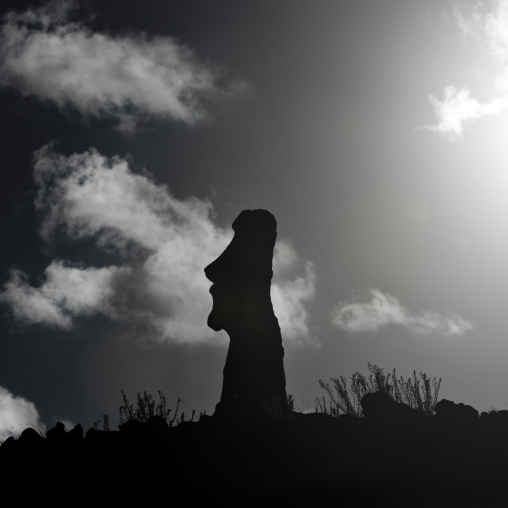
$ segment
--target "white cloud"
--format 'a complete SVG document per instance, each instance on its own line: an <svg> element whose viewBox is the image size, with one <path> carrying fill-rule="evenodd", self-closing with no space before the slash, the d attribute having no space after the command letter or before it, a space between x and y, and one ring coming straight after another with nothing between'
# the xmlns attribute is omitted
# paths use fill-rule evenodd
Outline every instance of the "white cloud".
<svg viewBox="0 0 508 508"><path fill-rule="evenodd" d="M298 261L298 257L294 248L291 243L286 240L277 241L274 249L273 264L273 270L278 273L283 273L286 271L291 269Z"/></svg>
<svg viewBox="0 0 508 508"><path fill-rule="evenodd" d="M432 333L446 335L462 335L472 329L472 325L459 315L450 313L443 314L433 311L412 312L400 304L397 298L380 290L371 288L354 300L347 302L343 302L332 310L332 324L349 332L371 332L388 325L399 325L416 334L427 334Z"/></svg>
<svg viewBox="0 0 508 508"><path fill-rule="evenodd" d="M202 99L223 99L243 88L238 84L230 84L228 89L221 89L217 84L220 74L216 67L198 61L191 49L168 37L150 37L142 33L117 36L93 32L80 21L70 21L78 5L74 0L50 2L38 9L29 9L23 12L10 12L4 16L0 31L0 83L16 87L23 95L37 97L51 102L62 108L71 105L85 117L100 117L113 118L121 130L133 130L140 121L150 118L169 119L192 123L207 117Z"/></svg>
<svg viewBox="0 0 508 508"><path fill-rule="evenodd" d="M314 264L310 261L302 262L292 244L285 239L276 241L273 260L273 268L274 276L271 288L271 297L274 309L284 336L301 345L316 345L308 327L308 312L305 304L314 299L315 293L316 274ZM298 277L290 278L298 269L302 272Z"/></svg>
<svg viewBox="0 0 508 508"><path fill-rule="evenodd" d="M442 101L431 95L429 101L433 107L437 118L437 125L427 127L427 129L438 133L452 140L459 138L463 132L465 123L473 121L488 115L499 115L508 105L508 101L503 98L496 98L486 104L482 104L472 97L469 91L463 88L456 88L452 86L447 86L444 90L444 97Z"/></svg>
<svg viewBox="0 0 508 508"><path fill-rule="evenodd" d="M454 10L454 16L459 28L465 36L471 37L477 42L482 45L491 56L499 61L505 62L508 61L508 0L495 0L487 2L478 2L468 5L456 6Z"/></svg>
<svg viewBox="0 0 508 508"><path fill-rule="evenodd" d="M0 386L0 439L4 440L11 436L17 437L25 428L32 427L36 429L40 427L40 417L33 403L19 396L15 396L6 389Z"/></svg>
<svg viewBox="0 0 508 508"><path fill-rule="evenodd" d="M433 108L438 122L431 126L427 126L423 128L437 133L452 141L462 137L465 125L486 116L500 114L508 107L508 0L498 0L494 2L480 2L469 6L469 11L465 12L464 8L456 7L454 13L456 23L464 35L472 39L483 48L490 57L501 64L501 71L492 78L492 84L499 94L487 103L482 103L475 99L467 87L461 87L449 86L445 87L443 101L432 95L429 96L429 101Z"/></svg>
<svg viewBox="0 0 508 508"><path fill-rule="evenodd" d="M8 303L12 313L17 322L21 324L42 324L69 329L72 325L72 317L80 315L89 315L100 312L114 317L114 311L110 304L110 300L113 295L113 281L130 272L128 267L83 268L66 266L60 261L53 261L46 269L43 284L38 287L33 287L28 283L24 274L18 270L12 270L8 281L0 294L0 301Z"/></svg>
<svg viewBox="0 0 508 508"><path fill-rule="evenodd" d="M316 279L314 266L312 262L307 261L304 266L304 273L293 279L283 279L275 272L274 282L271 288L271 296L275 312L284 337L288 338L302 345L314 345L314 339L310 334L308 327L308 314L305 304L314 298L315 294L315 283Z"/></svg>
<svg viewBox="0 0 508 508"><path fill-rule="evenodd" d="M38 189L36 205L42 216L41 233L48 240L64 236L71 239L94 238L99 247L118 254L120 266L102 268L74 267L55 261L46 269L44 281L39 287L30 286L20 271L14 271L0 294L0 299L9 305L15 319L21 323L37 323L70 328L75 317L100 312L111 317L149 324L155 328L154 335L163 340L186 343L210 342L225 343L225 335L215 333L207 327L206 320L211 308L210 283L204 275L203 269L222 252L232 238L232 230L218 227L212 220L214 212L211 202L193 197L183 200L175 198L166 186L154 184L147 175L133 174L126 160L117 157L106 158L93 149L81 154L65 156L46 146L34 154L34 176ZM314 295L315 276L312 263L301 260L292 246L286 240L276 243L272 291L274 307L286 343L309 343L308 317L305 305ZM75 287L86 288L76 293Z"/></svg>

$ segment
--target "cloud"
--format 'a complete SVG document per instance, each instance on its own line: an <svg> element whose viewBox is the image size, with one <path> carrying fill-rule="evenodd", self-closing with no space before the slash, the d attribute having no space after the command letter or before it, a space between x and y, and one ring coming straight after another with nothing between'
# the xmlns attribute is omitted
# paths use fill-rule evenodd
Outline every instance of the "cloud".
<svg viewBox="0 0 508 508"><path fill-rule="evenodd" d="M488 2L477 2L467 6L468 12L466 12L466 6L455 6L454 13L454 17L459 28L463 34L474 39L477 43L481 44L492 57L499 61L505 62L508 61L508 0L495 0Z"/></svg>
<svg viewBox="0 0 508 508"><path fill-rule="evenodd" d="M437 124L433 126L428 126L427 130L436 132L451 140L455 140L462 136L464 128L464 124L481 118L488 115L499 115L508 105L508 100L501 98L496 98L486 104L479 103L476 99L472 98L470 92L464 88L459 89L452 86L447 86L444 91L444 97L442 101L431 95L429 101L433 107L437 118Z"/></svg>
<svg viewBox="0 0 508 508"><path fill-rule="evenodd" d="M126 267L84 268L66 266L62 261L53 261L46 269L43 284L36 288L29 285L23 272L16 270L11 271L9 280L4 286L3 290L0 294L0 301L10 304L13 316L19 323L32 324L38 323L67 329L71 328L73 316L84 315L89 315L100 312L114 317L114 310L110 305L110 300L114 294L113 281L129 273L130 269Z"/></svg>
<svg viewBox="0 0 508 508"><path fill-rule="evenodd" d="M57 153L49 144L34 154L34 178L38 188L36 207L41 215L41 234L47 241L94 239L98 247L116 255L119 261L118 265L99 268L87 266L72 266L64 261L53 261L46 270L41 284L37 287L31 286L22 272L13 269L0 294L0 299L10 307L13 318L20 324L42 324L70 329L76 318L99 312L114 319L119 319L151 328L150 335L163 340L184 343L225 343L225 334L218 335L207 327L206 319L211 309L210 284L202 270L221 253L231 240L233 230L219 227L213 222L214 208L208 200L195 198L176 199L165 185L156 185L147 175L133 173L127 161L119 157L107 158L93 149L83 153L67 156ZM272 297L286 343L301 344L310 342L306 304L314 295L315 277L313 264L300 258L289 242L278 241L275 250Z"/></svg>
<svg viewBox="0 0 508 508"><path fill-rule="evenodd" d="M15 437L28 427L32 427L37 429L40 425L40 417L34 404L19 396L15 396L6 389L0 386L0 439L4 440L12 435Z"/></svg>
<svg viewBox="0 0 508 508"><path fill-rule="evenodd" d="M314 345L314 338L310 335L308 327L308 313L304 303L312 300L315 295L315 285L316 279L314 266L312 262L308 261L304 265L304 270L303 274L293 279L282 279L274 269L275 275L271 290L271 296L275 312L284 337L288 337L302 345ZM296 255L294 252L290 255Z"/></svg>
<svg viewBox="0 0 508 508"><path fill-rule="evenodd" d="M347 302L343 302L332 310L332 324L351 333L376 331L380 328L389 325L399 325L416 334L427 334L432 333L446 335L462 335L472 329L472 325L457 314L441 314L434 311L411 312L400 304L399 300L388 293L384 293L377 289L371 288L354 300Z"/></svg>
<svg viewBox="0 0 508 508"><path fill-rule="evenodd" d="M127 131L135 129L139 122L152 118L165 120L169 119L192 124L207 117L204 100L223 100L239 91L243 85L232 83L222 89L217 83L222 76L217 67L199 61L191 49L168 37L152 37L142 33L116 36L92 31L81 21L70 21L77 10L77 1L51 1L40 8L32 8L20 13L12 11L6 14L0 27L0 84L16 87L21 94L52 102L60 108L71 106L85 117L113 118L120 129Z"/></svg>
<svg viewBox="0 0 508 508"><path fill-rule="evenodd" d="M508 0L498 0L489 4L483 3L476 3L468 7L470 11L466 12L464 7L456 7L454 11L454 18L458 27L465 36L472 39L483 48L490 58L501 64L501 71L492 78L492 84L497 93L493 99L486 103L482 103L475 99L467 87L445 86L444 91L444 96L442 100L437 99L434 95L429 95L429 101L434 110L438 122L431 126L425 126L424 129L435 132L450 140L456 140L462 136L465 125L486 116L498 115L504 112L508 105ZM484 12L483 8L488 5L492 8Z"/></svg>

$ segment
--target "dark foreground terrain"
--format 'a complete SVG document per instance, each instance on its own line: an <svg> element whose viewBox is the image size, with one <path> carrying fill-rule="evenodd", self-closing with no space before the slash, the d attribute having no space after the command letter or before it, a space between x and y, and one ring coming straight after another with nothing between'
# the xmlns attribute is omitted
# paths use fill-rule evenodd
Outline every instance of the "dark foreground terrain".
<svg viewBox="0 0 508 508"><path fill-rule="evenodd" d="M154 417L147 423L130 420L117 431L88 430L85 436L80 424L68 433L60 423L49 431L45 439L32 429L26 429L18 439L9 438L0 448L0 475L5 496L11 493L21 505L29 501L47 501L57 506L63 503L120 506L193 505L198 502L233 506L308 503L338 506L372 506L379 505L413 507L454 506L508 506L508 410L478 414L472 407L443 400L436 405L436 414L427 417L408 406L381 398L372 397L361 420L343 416L335 418L321 413L302 414L293 412L278 419L269 416L235 421L204 416L197 422L184 422L169 429L161 417Z"/></svg>

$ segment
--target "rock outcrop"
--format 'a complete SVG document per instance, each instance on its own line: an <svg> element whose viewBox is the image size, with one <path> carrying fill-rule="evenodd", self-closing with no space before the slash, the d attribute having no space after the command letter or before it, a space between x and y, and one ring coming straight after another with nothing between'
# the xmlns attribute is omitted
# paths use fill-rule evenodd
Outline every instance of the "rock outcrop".
<svg viewBox="0 0 508 508"><path fill-rule="evenodd" d="M461 403L456 403L446 399L442 399L435 405L435 412L438 418L445 420L451 423L456 423L461 422L470 425L477 422L479 415L478 411L471 406Z"/></svg>
<svg viewBox="0 0 508 508"><path fill-rule="evenodd" d="M365 420L367 423L380 426L389 426L396 429L410 425L420 424L426 418L422 413L401 402L396 401L386 393L380 392L369 393L362 397L361 404Z"/></svg>
<svg viewBox="0 0 508 508"><path fill-rule="evenodd" d="M206 277L214 283L210 289L213 300L213 307L208 319L208 324L214 331L225 330L231 339L225 365L221 398L214 415L237 413L243 411L252 414L260 414L267 403L271 404L275 401L286 404L285 376L283 362L284 353L279 324L273 310L270 294L273 252L276 238L276 221L272 214L264 210L243 210L233 223L234 237L223 253L205 269Z"/></svg>
<svg viewBox="0 0 508 508"><path fill-rule="evenodd" d="M66 433L64 424L61 422L57 422L54 428L48 430L46 438L50 441L53 441L60 442L68 437L67 433Z"/></svg>
<svg viewBox="0 0 508 508"><path fill-rule="evenodd" d="M442 399L435 405L435 414L433 418L435 424L439 425L442 430L454 435L461 434L469 434L475 430L479 422L479 412L471 406L461 403L456 403L450 400Z"/></svg>

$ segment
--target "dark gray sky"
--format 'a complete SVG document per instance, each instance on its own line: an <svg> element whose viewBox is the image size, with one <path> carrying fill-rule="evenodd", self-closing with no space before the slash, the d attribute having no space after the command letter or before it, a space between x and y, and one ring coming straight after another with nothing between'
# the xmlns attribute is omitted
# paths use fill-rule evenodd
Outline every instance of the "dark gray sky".
<svg viewBox="0 0 508 508"><path fill-rule="evenodd" d="M3 158L1 213L0 437L37 421L52 425L55 418L89 426L108 412L115 423L122 389L133 399L137 391L163 391L173 405L179 395L190 409L212 413L220 394L228 338L205 327L211 301L203 268L218 255L231 238L230 224L242 209L267 208L278 218L278 239L272 297L283 333L287 387L301 410L312 408L316 397L323 395L317 380L367 370L367 361L406 376L414 370L443 378L441 396L474 405L477 409L506 408L508 379L505 305L508 205L506 114L508 97L508 2L399 1L146 1L141 4L91 1L39 3L3 2L0 35L0 97Z"/></svg>

